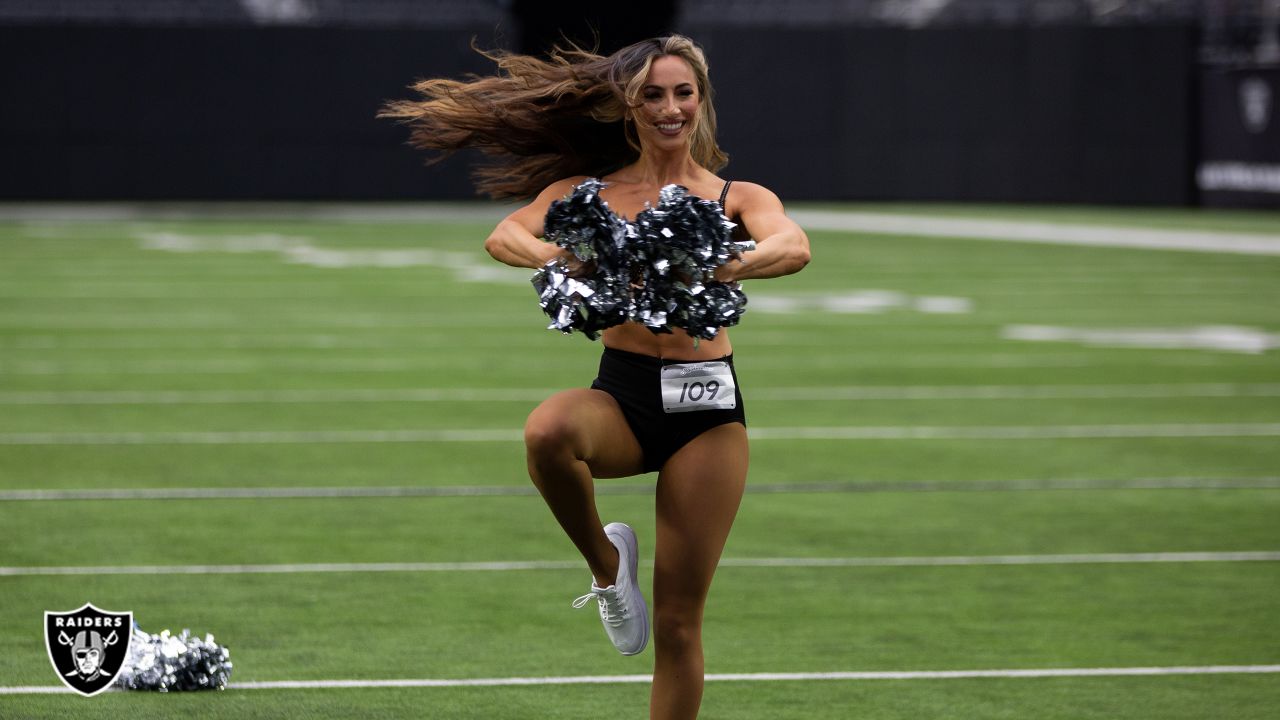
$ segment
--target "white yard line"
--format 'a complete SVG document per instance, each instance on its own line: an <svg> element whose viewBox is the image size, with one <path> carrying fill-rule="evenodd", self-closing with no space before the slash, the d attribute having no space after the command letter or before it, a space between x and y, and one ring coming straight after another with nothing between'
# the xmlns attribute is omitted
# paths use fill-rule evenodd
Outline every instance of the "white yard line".
<svg viewBox="0 0 1280 720"><path fill-rule="evenodd" d="M80 331L151 330L185 332L200 330L223 333L248 330L291 332L310 330L317 332L334 332L350 330L415 330L437 328L528 328L528 322L517 313L466 313L462 315L417 313L348 315L328 313L322 315L293 313L252 318L232 312L218 313L153 313L128 315L116 313L63 313L15 312L0 314L0 324L17 329L47 331L53 330ZM248 320L263 320L260 324L246 327Z"/></svg>
<svg viewBox="0 0 1280 720"><path fill-rule="evenodd" d="M538 491L530 485L518 485L338 487L204 487L68 489L63 490L33 489L0 490L0 501L179 500L373 498L428 497L513 497L536 496ZM1185 477L1124 479L1077 479L886 481L881 480L748 484L745 491L750 494L927 492L995 492L1232 489L1280 489L1280 477L1205 478ZM610 483L597 484L596 495L651 495L654 491L653 483Z"/></svg>
<svg viewBox="0 0 1280 720"><path fill-rule="evenodd" d="M848 386L769 388L752 388L751 399L770 400L836 401L849 400L966 400L1115 399L1211 397L1272 397L1280 395L1280 383L1242 384L1215 383L1188 383L1182 384L1071 385L943 386Z"/></svg>
<svg viewBox="0 0 1280 720"><path fill-rule="evenodd" d="M705 675L706 682L801 682L824 681L929 680L1008 678L1041 678L1165 676L1280 673L1280 665L1217 665L1213 666L1116 667L1104 668L1038 668L906 671L773 672L763 673L726 673ZM229 682L229 690L279 690L312 689L492 687L603 684L647 684L653 680L650 675L600 675L596 676L565 676L434 679L234 681ZM16 686L0 687L0 695L73 693L70 688L60 686Z"/></svg>
<svg viewBox="0 0 1280 720"><path fill-rule="evenodd" d="M760 441L831 440L1026 440L1061 439L1265 437L1280 436L1280 423L1200 423L1196 424L1136 424L1013 426L827 426L752 428L748 430L751 439ZM0 446L111 446L134 445L238 445L347 443L518 442L524 438L521 429L400 429L394 430L251 431L207 432L0 433Z"/></svg>
<svg viewBox="0 0 1280 720"><path fill-rule="evenodd" d="M137 375L248 374L282 372L299 373L397 373L426 370L459 364L456 360L423 352L406 358L331 358L307 359L303 358L239 359L234 358L175 361L101 362L64 362L30 361L0 362L0 374L52 376L79 375Z"/></svg>
<svg viewBox="0 0 1280 720"><path fill-rule="evenodd" d="M500 561L496 562L430 562L408 563L315 563L293 564L199 565L175 566L90 566L0 567L0 576L36 576L61 575L90 576L117 575L219 575L321 573L374 573L397 572L415 573L434 572L493 572L579 569L584 565L579 561Z"/></svg>
<svg viewBox="0 0 1280 720"><path fill-rule="evenodd" d="M290 333L286 332L228 333L141 335L118 333L69 337L65 335L16 335L0 338L0 350L30 351L139 350L193 350L210 351L283 350L287 351L310 350L378 350L414 353L434 350L444 343L453 342L456 338L447 332L433 331L415 333L408 336L377 333ZM498 336L473 336L467 338L466 347L485 347L510 349L517 346L539 346L547 340L544 335L521 333ZM989 337L983 336L974 341L987 342ZM336 289L325 297L333 297L339 293Z"/></svg>
<svg viewBox="0 0 1280 720"><path fill-rule="evenodd" d="M1040 426L931 426L875 427L847 426L755 428L749 431L752 440L1019 440L1064 439L1153 438L1241 437L1267 437L1280 435L1280 423L1256 423L1228 424L1139 424Z"/></svg>
<svg viewBox="0 0 1280 720"><path fill-rule="evenodd" d="M372 203L257 201L212 201L164 202L34 202L0 202L0 219L32 223L36 226L101 222L162 222L215 219L347 222L437 222L496 223L516 208L495 202L382 202Z"/></svg>
<svg viewBox="0 0 1280 720"><path fill-rule="evenodd" d="M54 433L16 433L0 434L0 445L86 445L90 446L145 445L316 444L333 443L416 443L439 442L517 442L523 440L523 431L516 429L465 429L453 430L441 429L437 430L385 430L277 431L193 432Z"/></svg>
<svg viewBox="0 0 1280 720"><path fill-rule="evenodd" d="M531 485L507 486L488 486L392 487L252 487L226 488L134 488L71 490L0 490L0 501L73 501L96 500L177 500L230 499L306 499L339 498L428 497L530 496L539 494ZM608 486L615 494L652 493L652 485L627 484ZM604 486L596 489L597 494L611 494Z"/></svg>
<svg viewBox="0 0 1280 720"><path fill-rule="evenodd" d="M904 355L899 350L874 353L839 353L771 358L757 356L750 361L752 369L783 368L792 371L814 368L867 369L873 368L952 369L1018 368L1191 367L1214 367L1223 364L1220 358L1205 351L1172 350L1165 355L1153 355L1138 348L1095 348L1080 352L974 353L928 352ZM461 367L466 362L453 357L409 349L402 358L329 357L216 358L169 361L106 362L100 361L0 361L0 375L64 376L81 375L129 375L254 374L287 371L291 373L397 373ZM495 356L507 363L505 356Z"/></svg>
<svg viewBox="0 0 1280 720"><path fill-rule="evenodd" d="M1016 324L1003 326L1001 333L1002 339L1008 340L1081 344L1088 347L1183 350L1208 350L1259 355L1280 347L1280 333L1271 333L1259 328L1234 325L1203 325L1172 327L1082 327Z"/></svg>
<svg viewBox="0 0 1280 720"><path fill-rule="evenodd" d="M416 402L509 402L540 401L557 391L551 388L410 388L400 389L198 391L102 391L0 392L0 405L170 405L193 404L288 404L313 403ZM1266 394L1280 394L1279 383Z"/></svg>
<svg viewBox="0 0 1280 720"><path fill-rule="evenodd" d="M1280 551L1248 551L1244 552L1192 552L953 556L849 557L819 558L788 557L768 558L723 558L720 567L761 568L915 567L1183 563L1280 562ZM0 576L204 575L283 574L307 573L462 572L498 572L544 570L579 570L583 565L581 561L497 561L489 562L345 563L305 563L216 565L64 566L0 567ZM651 561L641 563L652 567Z"/></svg>
<svg viewBox="0 0 1280 720"><path fill-rule="evenodd" d="M255 390L168 391L160 390L117 391L22 391L0 392L0 405L163 405L200 404L272 404L402 402L515 402L540 401L556 391L552 388L407 388L401 389ZM1229 383L1164 384L948 386L852 386L752 387L751 399L762 401L938 400L1012 400L1269 397L1280 396L1280 383L1233 384Z"/></svg>
<svg viewBox="0 0 1280 720"><path fill-rule="evenodd" d="M933 217L857 212L798 210L788 213L805 229L896 235L992 240L1016 242L1224 253L1259 255L1280 255L1280 234L1264 234L1103 226L956 217Z"/></svg>
<svg viewBox="0 0 1280 720"><path fill-rule="evenodd" d="M1110 553L974 556L867 557L830 558L725 558L719 565L727 567L906 567L1036 565L1117 564L1232 562L1269 562L1280 561L1280 552L1174 552L1152 553Z"/></svg>
<svg viewBox="0 0 1280 720"><path fill-rule="evenodd" d="M1273 255L1280 254L1280 234L1160 229L1051 222L807 209L799 205L788 213L806 229L896 235L997 240L1018 242ZM48 223L74 224L97 221L165 221L207 218L280 219L356 222L455 222L494 223L512 209L497 203L440 203L413 204L395 203L372 206L340 203L65 203L50 204L0 203L0 219L24 221L44 229Z"/></svg>

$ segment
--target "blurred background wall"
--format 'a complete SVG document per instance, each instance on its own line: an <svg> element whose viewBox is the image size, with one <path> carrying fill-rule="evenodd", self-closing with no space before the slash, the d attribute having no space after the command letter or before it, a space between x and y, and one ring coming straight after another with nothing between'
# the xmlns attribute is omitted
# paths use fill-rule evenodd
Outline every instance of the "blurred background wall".
<svg viewBox="0 0 1280 720"><path fill-rule="evenodd" d="M425 169L422 155L405 146L405 129L373 117L383 100L405 96L414 78L488 72L489 66L469 45L541 53L562 35L606 51L673 29L689 34L708 50L724 146L733 158L725 176L760 181L789 199L972 201L1280 207L1280 0L671 0L644 4L463 0L0 0L0 199L460 199L473 197L464 156Z"/></svg>

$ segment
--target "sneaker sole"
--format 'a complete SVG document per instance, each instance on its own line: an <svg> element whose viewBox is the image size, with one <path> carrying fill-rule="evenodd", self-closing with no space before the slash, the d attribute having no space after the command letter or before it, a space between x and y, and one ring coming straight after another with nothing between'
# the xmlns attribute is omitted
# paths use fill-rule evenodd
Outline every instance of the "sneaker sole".
<svg viewBox="0 0 1280 720"><path fill-rule="evenodd" d="M640 612L640 617L642 621L643 639L639 648L631 652L619 651L623 656L630 656L640 654L647 646L649 638L649 620L646 602L638 584L638 543L634 531L627 525L623 523L611 523L604 528L607 536L621 538L626 546L629 558L628 569L630 582L639 600Z"/></svg>

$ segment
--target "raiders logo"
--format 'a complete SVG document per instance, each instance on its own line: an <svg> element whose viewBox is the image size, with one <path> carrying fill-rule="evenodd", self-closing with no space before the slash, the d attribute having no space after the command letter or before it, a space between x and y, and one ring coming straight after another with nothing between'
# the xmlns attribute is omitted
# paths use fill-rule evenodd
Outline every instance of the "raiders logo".
<svg viewBox="0 0 1280 720"><path fill-rule="evenodd" d="M133 612L116 613L102 610L87 603L79 609L68 612L45 612L45 640L51 663L63 683L76 692L88 697L106 690L115 680L127 656L132 636Z"/></svg>

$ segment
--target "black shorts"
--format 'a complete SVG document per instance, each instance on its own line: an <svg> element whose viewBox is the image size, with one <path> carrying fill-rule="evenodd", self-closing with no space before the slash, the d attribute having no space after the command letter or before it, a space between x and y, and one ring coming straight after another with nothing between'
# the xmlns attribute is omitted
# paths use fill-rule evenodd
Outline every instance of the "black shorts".
<svg viewBox="0 0 1280 720"><path fill-rule="evenodd" d="M681 448L703 432L720 425L736 422L746 425L742 396L737 387L737 376L733 369L732 354L719 360L728 363L734 378L736 402L735 409L713 409L669 414L664 412L660 387L660 374L662 366L678 364L655 357L605 347L599 367L599 374L590 387L608 392L618 403L626 420L642 449L644 472L657 471Z"/></svg>

